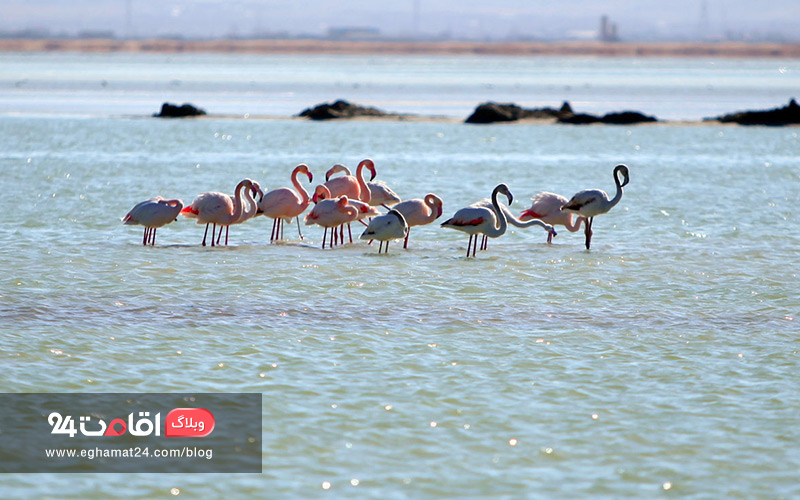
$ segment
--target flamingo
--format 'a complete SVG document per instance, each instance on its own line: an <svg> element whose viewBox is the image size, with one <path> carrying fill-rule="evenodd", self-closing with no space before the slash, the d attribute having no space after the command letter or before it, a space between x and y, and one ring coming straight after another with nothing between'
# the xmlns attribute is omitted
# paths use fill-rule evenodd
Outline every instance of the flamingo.
<svg viewBox="0 0 800 500"><path fill-rule="evenodd" d="M575 232L579 230L582 223L586 224L587 218L583 217L574 218L572 213L563 211L562 207L568 203L567 197L551 192L540 192L533 196L531 207L521 212L519 220L524 221L532 219L538 219L552 225L563 225L569 232ZM547 242L551 244L553 234L549 232Z"/></svg>
<svg viewBox="0 0 800 500"><path fill-rule="evenodd" d="M552 241L553 237L558 236L552 225L550 225L538 219L523 221L515 217L508 208L502 205L498 205L503 212L508 223L519 228L524 228L537 225L545 229L548 233L548 241ZM471 205L471 206L484 207L494 210L494 207L489 199L484 199ZM482 240L480 249L485 251L488 247L488 238L485 234Z"/></svg>
<svg viewBox="0 0 800 500"><path fill-rule="evenodd" d="M358 210L353 206L348 204L348 197L342 196L337 199L328 199L319 201L312 210L305 218L305 225L311 225L316 224L325 228L322 245L324 250L327 237L327 232L329 228L333 228L329 248L334 245L334 236L336 232L335 228L345 223L350 222L356 218L358 214Z"/></svg>
<svg viewBox="0 0 800 500"><path fill-rule="evenodd" d="M467 252L468 258L471 245L474 258L477 245L477 234L481 233L489 237L496 238L503 235L507 228L507 220L504 212L500 209L497 199L499 193L505 194L510 204L513 200L513 196L505 184L499 184L492 192L491 201L493 209L475 204L458 210L453 217L441 224L442 227L457 229L470 234ZM473 238L476 243L473 245ZM499 227L497 224L499 218Z"/></svg>
<svg viewBox="0 0 800 500"><path fill-rule="evenodd" d="M274 219L271 238L271 242L282 238L283 219L290 219L298 216L306 210L310 202L309 194L297 179L299 174L306 174L310 183L314 180L307 164L299 164L292 172L290 178L297 192L293 191L291 188L283 187L272 190L263 195L259 203L259 211L268 217ZM299 218L298 220L298 232L299 230Z"/></svg>
<svg viewBox="0 0 800 500"><path fill-rule="evenodd" d="M155 243L157 228L165 225L175 220L183 207L183 202L179 199L165 199L160 196L143 201L137 204L120 220L126 225L144 225L143 246L149 243L152 247Z"/></svg>
<svg viewBox="0 0 800 500"><path fill-rule="evenodd" d="M248 204L247 208L243 210L242 214L243 215L230 225L240 224L258 215L259 214L258 205L254 198L257 196L263 197L263 191L258 182L252 180L252 186L250 190L252 193L254 199L246 198ZM222 234L222 230L220 230L217 236L216 244L219 245ZM229 226L226 226L225 230L226 240L226 246L228 240L229 230ZM232 195L227 195L233 204L234 198Z"/></svg>
<svg viewBox="0 0 800 500"><path fill-rule="evenodd" d="M373 181L376 174L374 163L371 159L366 159L361 162L372 172L371 180L365 183L368 189L369 195L369 201L360 196L361 201L368 201L371 206L383 206L388 209L401 201L400 197L383 181ZM326 174L326 181L330 181L331 176L340 172L344 172L346 176L341 179L349 177L353 179L350 170L345 166L341 164L335 164ZM363 197L363 188L360 192ZM353 181L348 181L351 185Z"/></svg>
<svg viewBox="0 0 800 500"><path fill-rule="evenodd" d="M406 219L399 210L393 209L386 214L374 217L359 238L365 240L371 240L375 239L380 240L379 253L382 251L384 240L386 243L386 249L384 253L388 253L389 242L393 239L397 239L407 237L409 229Z"/></svg>
<svg viewBox="0 0 800 500"><path fill-rule="evenodd" d="M359 200L370 203L370 191L363 177L363 169L366 168L371 171L371 180L375 178L376 173L374 163L371 159L364 159L358 164L355 177L351 176L349 169L343 165L339 164L334 165L326 174L326 182L324 185L330 191L332 199L343 195L347 196L351 200ZM345 176L330 179L330 176L338 172L346 172ZM316 198L312 198L312 201L317 202Z"/></svg>
<svg viewBox="0 0 800 500"><path fill-rule="evenodd" d="M395 205L393 209L401 213L404 217L408 225L409 229L414 226L426 225L431 223L442 215L443 211L443 202L441 198L435 194L429 193L422 199L414 199L403 201ZM406 233L403 248L406 250L410 231Z"/></svg>
<svg viewBox="0 0 800 500"><path fill-rule="evenodd" d="M190 205L182 209L180 213L188 218L196 218L198 224L206 223L202 245L206 246L207 231L209 224L213 224L211 246L215 246L215 233L217 224L226 227L237 222L244 214L242 192L246 187L245 198L248 204L256 203L251 194L253 181L249 179L244 179L237 184L233 200L228 194L217 192L208 192L200 194ZM227 246L227 237L225 243Z"/></svg>
<svg viewBox="0 0 800 500"><path fill-rule="evenodd" d="M348 204L356 208L358 213L354 221L358 221L367 226L363 219L380 215L380 213L377 209L362 201L348 198ZM333 199L328 188L324 185L318 185L315 189L314 198L318 202L328 199ZM349 221L347 224L351 244L352 242L352 234ZM339 228L342 241L344 241L343 232L344 227Z"/></svg>
<svg viewBox="0 0 800 500"><path fill-rule="evenodd" d="M590 249L591 238L593 233L592 229L594 217L608 212L620 201L623 194L623 187L628 184L630 179L628 166L620 164L613 169L613 175L616 186L616 195L610 200L607 193L598 189L589 189L578 192L561 208L564 211L574 213L587 219L585 226L585 245L587 250Z"/></svg>

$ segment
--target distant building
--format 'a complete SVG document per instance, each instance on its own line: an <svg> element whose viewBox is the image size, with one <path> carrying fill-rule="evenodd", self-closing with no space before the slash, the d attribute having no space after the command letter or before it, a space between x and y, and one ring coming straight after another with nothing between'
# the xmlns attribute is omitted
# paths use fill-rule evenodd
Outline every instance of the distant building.
<svg viewBox="0 0 800 500"><path fill-rule="evenodd" d="M327 38L334 40L349 40L353 41L376 40L380 38L380 30L368 27L335 27L328 29Z"/></svg>
<svg viewBox="0 0 800 500"><path fill-rule="evenodd" d="M600 21L599 40L605 42L614 42L619 41L618 31L616 23L611 22L607 16L603 15Z"/></svg>

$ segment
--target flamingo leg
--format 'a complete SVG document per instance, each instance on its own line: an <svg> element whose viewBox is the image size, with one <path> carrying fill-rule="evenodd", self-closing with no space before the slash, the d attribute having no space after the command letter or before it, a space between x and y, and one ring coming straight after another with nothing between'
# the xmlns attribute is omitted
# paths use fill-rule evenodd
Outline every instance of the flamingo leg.
<svg viewBox="0 0 800 500"><path fill-rule="evenodd" d="M406 234L404 241L404 245L403 248L406 249L407 249L408 240L410 233L410 229Z"/></svg>
<svg viewBox="0 0 800 500"><path fill-rule="evenodd" d="M225 229L225 246L228 246L229 227L230 226L226 226Z"/></svg>
<svg viewBox="0 0 800 500"><path fill-rule="evenodd" d="M351 227L349 223L348 224L348 228L350 243L353 243L352 233L351 231Z"/></svg>
<svg viewBox="0 0 800 500"><path fill-rule="evenodd" d="M593 220L594 216L588 219L585 225L585 245L587 250L589 250L592 236L593 232L592 230Z"/></svg>
<svg viewBox="0 0 800 500"><path fill-rule="evenodd" d="M466 255L467 258L469 258L470 251L474 235L470 235L470 238L468 244Z"/></svg>
<svg viewBox="0 0 800 500"><path fill-rule="evenodd" d="M338 234L337 229L335 226L332 230L332 234L333 244L330 246L338 245Z"/></svg>
<svg viewBox="0 0 800 500"><path fill-rule="evenodd" d="M552 232L548 232L547 243L550 244L552 243Z"/></svg>
<svg viewBox="0 0 800 500"><path fill-rule="evenodd" d="M298 231L299 238L302 240L304 239L302 234L299 222L299 215L296 219Z"/></svg>
<svg viewBox="0 0 800 500"><path fill-rule="evenodd" d="M214 247L215 245L216 229L216 225L214 222L212 225L212 231L211 246Z"/></svg>
<svg viewBox="0 0 800 500"><path fill-rule="evenodd" d="M147 227L144 228L143 239L143 245L147 245L148 233L149 228Z"/></svg>
<svg viewBox="0 0 800 500"><path fill-rule="evenodd" d="M382 240L379 244L379 251L378 253L380 254L382 250L383 246L383 242Z"/></svg>
<svg viewBox="0 0 800 500"><path fill-rule="evenodd" d="M204 237L202 242L202 246L206 246L206 242L207 234L210 223L207 223L206 226L204 234ZM212 235L212 239L213 241L213 237Z"/></svg>
<svg viewBox="0 0 800 500"><path fill-rule="evenodd" d="M274 242L275 238L276 219L273 219L273 223L270 240L271 243Z"/></svg>
<svg viewBox="0 0 800 500"><path fill-rule="evenodd" d="M389 241L387 239L385 248L384 253L387 254L388 254Z"/></svg>
<svg viewBox="0 0 800 500"><path fill-rule="evenodd" d="M284 239L284 222L282 218L279 219L280 236L280 240L283 241Z"/></svg>
<svg viewBox="0 0 800 500"><path fill-rule="evenodd" d="M326 248L325 247L325 244L327 237L328 228L326 227L325 226L323 240L322 245L322 249Z"/></svg>
<svg viewBox="0 0 800 500"><path fill-rule="evenodd" d="M153 227L155 228L152 228L151 237L151 246L154 246L156 237L156 234L157 228Z"/></svg>
<svg viewBox="0 0 800 500"><path fill-rule="evenodd" d="M488 248L488 236L486 235L484 235L482 241L481 250L487 250Z"/></svg>
<svg viewBox="0 0 800 500"><path fill-rule="evenodd" d="M473 245L472 252L473 259L475 256L476 258L476 251L478 243L478 237L479 236L475 235L475 241Z"/></svg>

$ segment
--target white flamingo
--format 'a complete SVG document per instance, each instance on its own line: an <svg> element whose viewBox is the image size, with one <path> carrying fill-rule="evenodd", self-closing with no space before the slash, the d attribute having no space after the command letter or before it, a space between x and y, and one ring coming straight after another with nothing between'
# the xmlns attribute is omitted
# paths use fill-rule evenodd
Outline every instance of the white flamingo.
<svg viewBox="0 0 800 500"><path fill-rule="evenodd" d="M120 220L126 225L144 225L143 246L149 243L152 247L155 243L157 228L161 227L175 220L183 207L183 202L179 199L165 199L160 196L143 201L137 204Z"/></svg>
<svg viewBox="0 0 800 500"><path fill-rule="evenodd" d="M246 187L245 197L248 204L256 203L251 193L253 181L249 179L244 179L237 184L233 200L229 195L219 192L208 192L200 194L190 205L182 209L180 213L188 218L196 218L198 224L206 224L202 245L206 246L208 226L213 223L212 231L211 246L215 246L215 233L217 225L225 227L235 223L244 215L242 192ZM226 237L226 246L228 242Z"/></svg>
<svg viewBox="0 0 800 500"><path fill-rule="evenodd" d="M552 225L547 224L540 220L536 219L525 221L523 221L515 217L509 209L503 205L498 205L503 213L508 223L519 228L527 228L535 225L544 228L548 233L548 241L551 241L553 236L554 238L557 234ZM476 207L482 207L495 210L491 200L485 198L469 206ZM484 233L482 240L480 250L487 250L488 246L488 237Z"/></svg>
<svg viewBox="0 0 800 500"><path fill-rule="evenodd" d="M394 239L406 238L409 230L409 227L405 218L398 210L392 209L387 214L378 216L372 218L367 227L361 235L359 239L366 240L380 240L379 252L380 254L384 243L386 241L386 249L384 253L388 253L389 242Z"/></svg>
<svg viewBox="0 0 800 500"><path fill-rule="evenodd" d="M586 217L574 217L574 214L562 210L562 207L568 203L567 197L551 192L540 192L532 197L532 204L529 208L521 212L519 219L525 221L532 219L538 219L552 225L563 225L569 232L577 232L580 228L582 223L587 223ZM553 233L548 233L548 243L552 242Z"/></svg>
<svg viewBox="0 0 800 500"><path fill-rule="evenodd" d="M592 233L593 219L596 215L600 215L608 212L621 200L623 193L623 187L628 184L630 179L629 170L627 166L623 164L618 164L613 171L613 175L616 186L616 194L611 200L605 191L597 189L589 189L578 192L562 207L562 210L576 214L587 219L585 226L585 244L587 251L590 247Z"/></svg>
<svg viewBox="0 0 800 500"><path fill-rule="evenodd" d="M403 248L407 248L408 240L411 227L430 224L441 216L443 212L443 202L441 198L433 193L429 193L422 199L414 199L403 201L395 205L393 209L401 213L404 217L410 230L406 234Z"/></svg>
<svg viewBox="0 0 800 500"><path fill-rule="evenodd" d="M494 238L502 236L507 231L507 222L505 214L500 208L497 198L499 193L506 194L509 203L513 202L513 196L505 184L500 184L494 188L491 197L492 209L484 206L472 205L458 210L453 217L441 224L442 227L451 228L465 232L470 235L467 251L467 257L469 257L470 247L472 247L472 254L474 258L477 245L477 235L482 234Z"/></svg>

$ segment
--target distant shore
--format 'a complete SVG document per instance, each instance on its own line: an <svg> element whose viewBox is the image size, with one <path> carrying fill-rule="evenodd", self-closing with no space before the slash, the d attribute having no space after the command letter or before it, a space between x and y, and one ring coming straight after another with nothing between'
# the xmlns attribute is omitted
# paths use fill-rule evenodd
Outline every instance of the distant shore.
<svg viewBox="0 0 800 500"><path fill-rule="evenodd" d="M537 56L654 57L715 57L738 58L800 58L800 44L724 42L714 43L694 43L672 42L646 43L621 42L615 43L593 42L472 42L462 41L428 42L362 41L335 41L308 39L221 40L189 41L166 39L132 40L97 39L0 39L0 52L74 52L97 53L230 53L253 54L325 54L460 55Z"/></svg>

